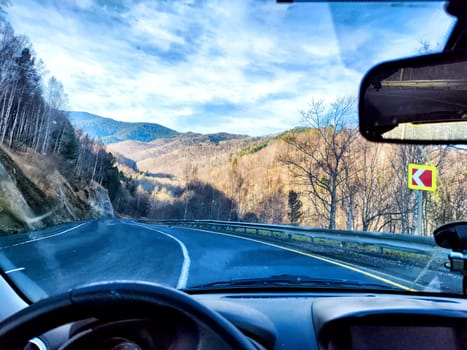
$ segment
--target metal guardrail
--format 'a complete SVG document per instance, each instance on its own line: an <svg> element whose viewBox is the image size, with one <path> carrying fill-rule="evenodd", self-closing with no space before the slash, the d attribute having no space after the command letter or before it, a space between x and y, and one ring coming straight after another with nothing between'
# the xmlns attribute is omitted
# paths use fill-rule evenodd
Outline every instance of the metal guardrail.
<svg viewBox="0 0 467 350"><path fill-rule="evenodd" d="M341 247L360 248L376 247L381 252L385 249L389 249L406 252L431 255L433 251L437 247L432 237L416 236L400 234L358 231L335 230L286 225L282 225L251 223L223 221L209 220L144 220L144 222L155 224L160 224L172 226L183 226L211 230L220 232L261 235L280 240L288 239L307 242L314 244L335 245L340 245Z"/></svg>

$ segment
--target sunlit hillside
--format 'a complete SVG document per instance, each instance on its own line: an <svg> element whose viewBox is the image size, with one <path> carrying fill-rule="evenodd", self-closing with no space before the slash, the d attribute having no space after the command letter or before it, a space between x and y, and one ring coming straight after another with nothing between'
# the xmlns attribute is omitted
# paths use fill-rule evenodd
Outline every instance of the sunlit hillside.
<svg viewBox="0 0 467 350"><path fill-rule="evenodd" d="M417 146L375 145L355 136L349 148L343 154L337 167L331 151L326 159L317 160L325 154L315 154L315 158L306 152L325 151L323 137L316 129L299 129L276 136L257 138L248 137L214 143L208 141L198 142L188 137L174 140L157 140L151 143L127 142L109 145L107 150L136 160L136 168L121 167L127 175L133 177L139 185L136 191L140 197L139 206L145 216L161 219L171 218L188 219L229 219L275 223L295 223L317 227L329 227L333 209L336 228L379 231L414 232L416 224L416 197L414 191L407 189L407 167L409 163L428 163L438 166L438 191L434 193L424 193L424 211L430 214L431 220L423 222L427 229L453 219L462 219L467 205L465 173L466 153L447 147L429 147L420 155ZM291 193L297 193L300 213L298 220L291 211ZM334 190L335 209L328 206ZM336 141L334 148L339 149L340 143ZM316 175L315 181L310 180L311 175ZM306 145L308 149L299 149Z"/></svg>

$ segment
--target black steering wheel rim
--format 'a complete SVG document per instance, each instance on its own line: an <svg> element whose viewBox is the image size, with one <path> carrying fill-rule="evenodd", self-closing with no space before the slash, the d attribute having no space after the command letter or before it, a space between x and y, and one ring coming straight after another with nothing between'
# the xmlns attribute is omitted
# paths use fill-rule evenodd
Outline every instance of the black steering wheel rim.
<svg viewBox="0 0 467 350"><path fill-rule="evenodd" d="M157 284L144 282L135 282L118 281L93 284L77 288L64 293L41 300L16 313L0 323L0 349L15 349L24 345L28 340L66 323L92 317L100 317L109 319L126 317L131 318L152 318L157 317L157 312L162 307L172 308L203 324L219 336L234 349L255 349L251 342L235 327L223 317L195 300L187 294L172 288Z"/></svg>

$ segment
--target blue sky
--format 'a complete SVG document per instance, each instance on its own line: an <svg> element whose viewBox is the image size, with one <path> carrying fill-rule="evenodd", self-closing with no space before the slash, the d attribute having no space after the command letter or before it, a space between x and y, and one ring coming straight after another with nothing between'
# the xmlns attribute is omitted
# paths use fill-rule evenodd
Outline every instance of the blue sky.
<svg viewBox="0 0 467 350"><path fill-rule="evenodd" d="M43 60L50 75L54 75L63 83L69 99L69 109L89 112L119 120L155 122L179 131L212 132L222 131L254 135L262 135L282 131L300 124L300 110L306 109L310 100L320 98L331 100L338 96L357 95L359 82L366 71L380 61L417 54L423 40L435 47L442 47L454 21L444 13L443 3L390 4L277 4L273 1L201 0L165 1L143 0L15 0L5 10L16 31L29 37L38 56Z"/></svg>

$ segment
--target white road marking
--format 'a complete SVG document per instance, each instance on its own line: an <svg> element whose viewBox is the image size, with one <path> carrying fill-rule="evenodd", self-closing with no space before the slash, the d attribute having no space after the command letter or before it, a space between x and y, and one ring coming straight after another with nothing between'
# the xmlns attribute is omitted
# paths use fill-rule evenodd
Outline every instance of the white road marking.
<svg viewBox="0 0 467 350"><path fill-rule="evenodd" d="M415 182L417 186L425 186L425 185L420 178L420 177L425 171L425 169L417 169L415 173L412 176L413 181Z"/></svg>
<svg viewBox="0 0 467 350"><path fill-rule="evenodd" d="M85 222L78 225L64 231L56 233L51 235L38 238L29 240L22 242L6 246L0 248L0 250L3 249L18 246L46 239L64 234L71 231L76 229L88 223L89 222Z"/></svg>
<svg viewBox="0 0 467 350"><path fill-rule="evenodd" d="M27 269L24 267L18 267L20 268L16 268L5 271L6 275L7 274L14 272L21 271Z"/></svg>
<svg viewBox="0 0 467 350"><path fill-rule="evenodd" d="M141 227L164 235L174 240L178 243L181 248L184 260L183 261L181 270L180 274L176 288L179 289L185 289L187 284L189 272L191 261L188 251L184 243L177 238L169 234L148 226L142 224L132 223L125 223L129 225Z"/></svg>

